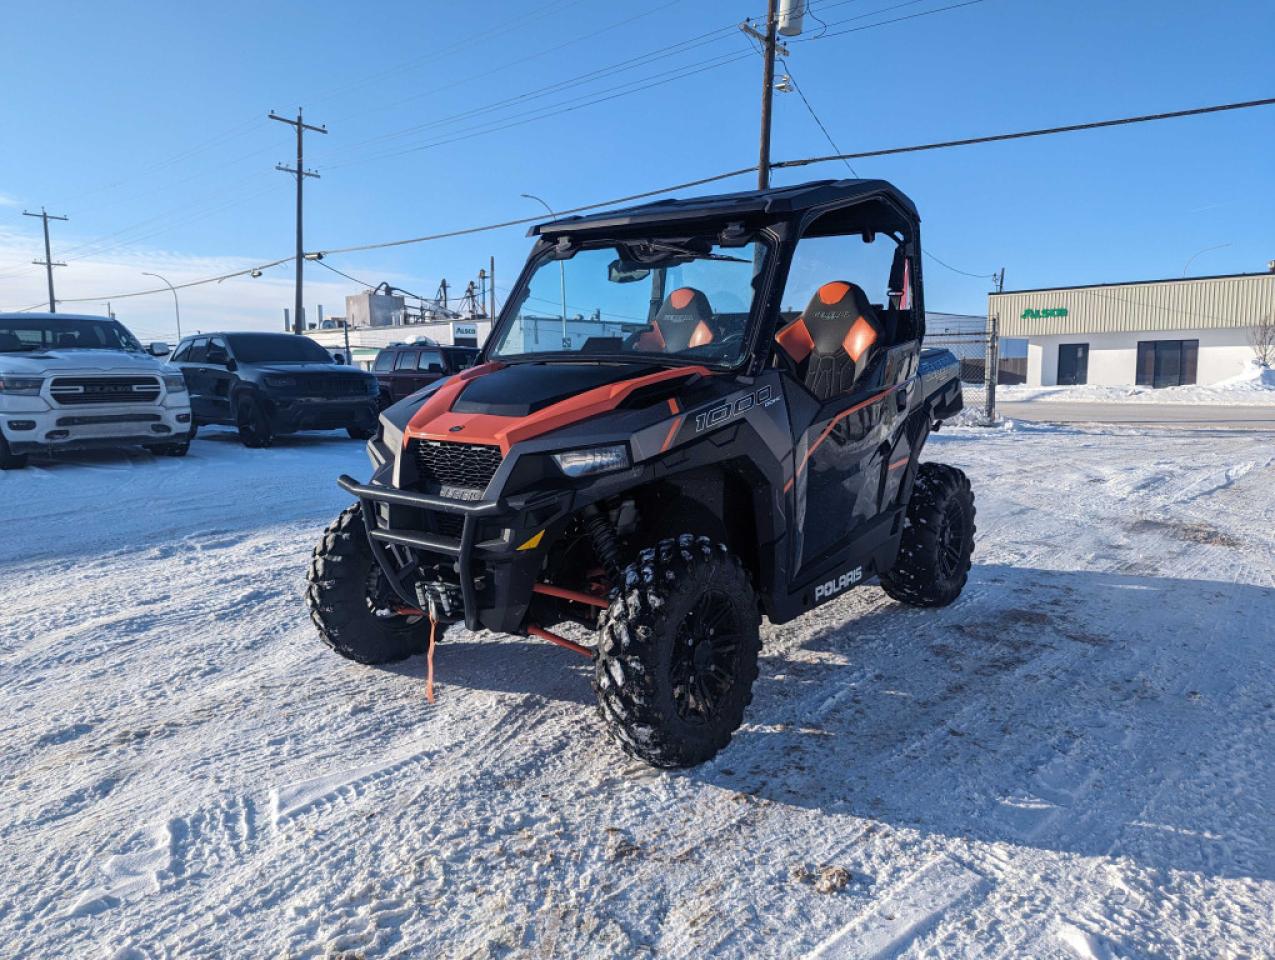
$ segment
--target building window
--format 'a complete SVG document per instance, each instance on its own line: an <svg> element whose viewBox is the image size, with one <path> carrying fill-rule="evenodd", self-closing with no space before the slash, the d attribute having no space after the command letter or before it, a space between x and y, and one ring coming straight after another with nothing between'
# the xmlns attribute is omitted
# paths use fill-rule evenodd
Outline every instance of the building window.
<svg viewBox="0 0 1275 960"><path fill-rule="evenodd" d="M1075 343L1073 344L1059 344L1058 351L1058 362L1057 385L1081 385L1087 383L1088 343Z"/></svg>
<svg viewBox="0 0 1275 960"><path fill-rule="evenodd" d="M1158 388L1193 384L1197 383L1198 340L1159 340L1137 342L1137 356L1136 385Z"/></svg>

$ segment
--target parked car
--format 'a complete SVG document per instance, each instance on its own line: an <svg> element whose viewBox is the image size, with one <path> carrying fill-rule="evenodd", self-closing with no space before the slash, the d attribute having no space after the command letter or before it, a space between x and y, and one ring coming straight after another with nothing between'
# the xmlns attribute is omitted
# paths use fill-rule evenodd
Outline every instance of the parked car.
<svg viewBox="0 0 1275 960"><path fill-rule="evenodd" d="M46 313L0 314L0 469L23 468L32 452L139 444L163 455L182 456L187 452L193 427L188 395L182 375L156 358L168 355L169 345L156 342L145 349L122 324L110 317Z"/></svg>
<svg viewBox="0 0 1275 960"><path fill-rule="evenodd" d="M313 429L345 429L352 438L367 439L374 433L377 415L377 381L371 374L334 362L325 349L307 337L283 333L229 332L202 334L182 340L171 360L185 377L195 424L222 424L237 427L244 445L251 447L270 446L275 436Z"/></svg>
<svg viewBox="0 0 1275 960"><path fill-rule="evenodd" d="M433 343L392 344L377 353L372 369L380 386L379 401L382 409L444 377L449 376L471 365L479 352L477 348L438 345Z"/></svg>

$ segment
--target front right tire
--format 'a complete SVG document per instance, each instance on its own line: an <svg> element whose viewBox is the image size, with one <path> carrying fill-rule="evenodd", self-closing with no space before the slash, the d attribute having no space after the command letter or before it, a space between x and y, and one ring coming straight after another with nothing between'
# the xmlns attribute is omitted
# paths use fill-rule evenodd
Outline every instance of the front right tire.
<svg viewBox="0 0 1275 960"><path fill-rule="evenodd" d="M425 616L405 616L394 612L399 603L371 551L360 503L345 509L327 529L313 552L307 575L306 603L312 620L325 644L345 658L364 664L382 664L398 661L425 651L429 633L429 622ZM442 635L443 624L437 624L436 640Z"/></svg>
<svg viewBox="0 0 1275 960"><path fill-rule="evenodd" d="M600 714L608 730L625 752L654 766L664 768L688 767L707 761L727 745L743 719L758 672L760 610L756 593L738 558L708 538L684 534L646 550L623 572L623 583L601 618L594 683Z"/></svg>

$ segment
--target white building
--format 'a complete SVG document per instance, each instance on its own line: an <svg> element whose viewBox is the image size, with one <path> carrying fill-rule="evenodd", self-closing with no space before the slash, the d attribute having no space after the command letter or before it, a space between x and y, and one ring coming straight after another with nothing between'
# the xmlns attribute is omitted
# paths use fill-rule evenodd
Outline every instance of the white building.
<svg viewBox="0 0 1275 960"><path fill-rule="evenodd" d="M1238 375L1254 355L1249 339L1256 323L1275 314L1275 272L1017 291L989 295L989 315L998 317L1000 336L1028 340L1027 384L1038 386L1077 384L1168 386L1197 383L1207 385Z"/></svg>
<svg viewBox="0 0 1275 960"><path fill-rule="evenodd" d="M307 330L305 334L343 361L370 370L377 353L383 348L393 343L409 343L423 337L443 345L480 346L490 332L491 321L487 319L466 320L460 319L433 323L422 323L388 326L351 327L347 332L342 326L334 329Z"/></svg>

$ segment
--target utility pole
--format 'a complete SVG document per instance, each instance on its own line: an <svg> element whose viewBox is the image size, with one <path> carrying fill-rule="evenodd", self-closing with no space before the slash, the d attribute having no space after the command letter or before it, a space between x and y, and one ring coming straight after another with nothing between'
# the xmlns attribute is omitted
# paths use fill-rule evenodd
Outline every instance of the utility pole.
<svg viewBox="0 0 1275 960"><path fill-rule="evenodd" d="M303 333L303 263L304 259L303 240L303 182L306 177L319 178L318 172L304 170L303 162L303 135L306 130L324 134L328 132L325 126L315 126L304 123L301 108L299 108L295 120L276 115L273 111L268 115L270 119L294 126L296 130L296 168L290 168L282 164L275 165L277 170L293 174L296 179L296 240L295 263L295 284L293 332L297 334Z"/></svg>
<svg viewBox="0 0 1275 960"><path fill-rule="evenodd" d="M52 261L49 228L48 220L68 221L69 217L63 216L48 215L43 206L38 214L24 211L23 215L42 219L45 256L44 261L34 260L33 264L46 266L49 307L49 312L56 312L56 303L54 291L53 272L53 267L67 264Z"/></svg>
<svg viewBox="0 0 1275 960"><path fill-rule="evenodd" d="M767 189L770 184L770 156L773 92L774 88L774 67L777 48L785 57L789 53L787 48L777 42L776 36L778 25L778 0L768 0L766 27L764 34L757 31L746 21L740 27L745 33L762 43L764 60L760 142L758 169L758 189Z"/></svg>
<svg viewBox="0 0 1275 960"><path fill-rule="evenodd" d="M996 395L999 376L999 314L989 311L986 348L984 362L985 405L984 418L989 425L995 421L996 409ZM1003 292L1005 269L1001 268L993 277L998 295Z"/></svg>

